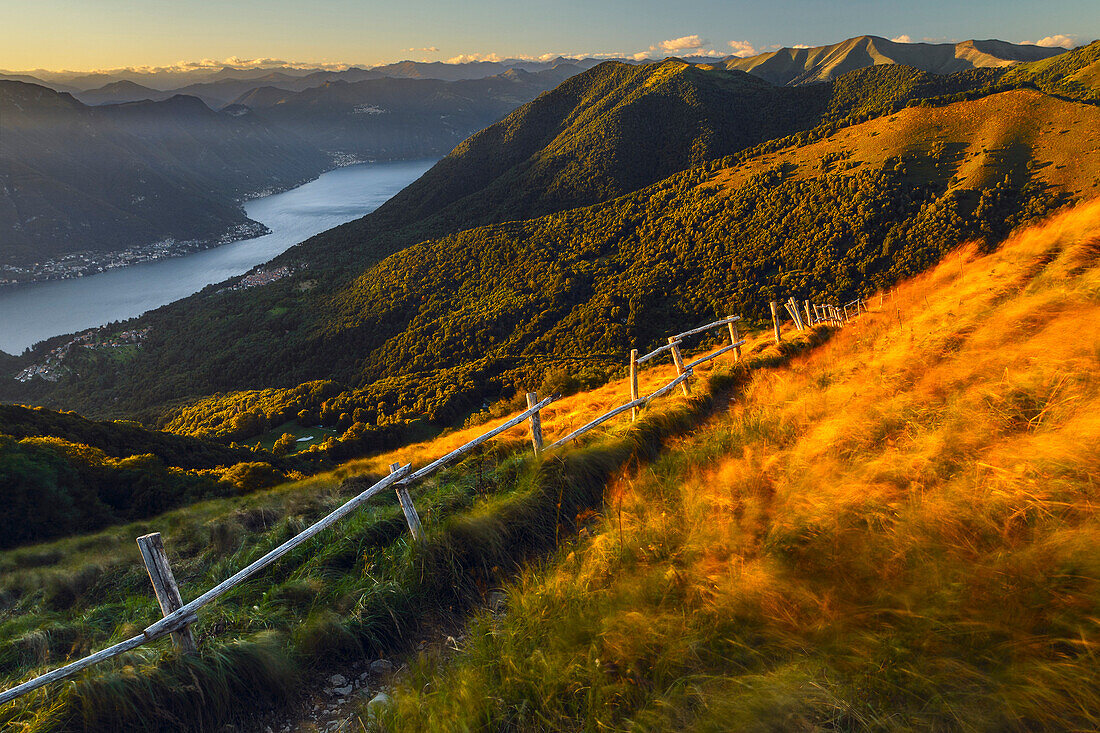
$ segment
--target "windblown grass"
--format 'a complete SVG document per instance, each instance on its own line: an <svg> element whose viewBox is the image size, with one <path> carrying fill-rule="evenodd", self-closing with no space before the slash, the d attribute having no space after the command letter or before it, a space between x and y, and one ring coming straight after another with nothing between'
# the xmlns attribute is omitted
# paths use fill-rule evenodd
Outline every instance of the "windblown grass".
<svg viewBox="0 0 1100 733"><path fill-rule="evenodd" d="M449 661L424 657L399 691L385 721L392 730L1100 730L1100 520L1100 202L1092 202L1016 235L989 256L965 247L928 273L896 289L879 309L783 369L755 371L740 394L702 428L677 440L659 457L616 473L595 536L559 553L549 567L527 571L510 589L507 613L474 622L467 647Z"/></svg>
<svg viewBox="0 0 1100 733"><path fill-rule="evenodd" d="M701 398L686 402L672 398L655 405L633 426L621 422L585 437L585 447L539 461L530 460L522 429L415 491L428 534L423 544L409 546L404 519L392 496L355 515L322 539L296 549L264 573L206 609L194 629L203 653L197 658L177 657L163 641L91 669L74 682L51 686L0 708L0 725L26 731L135 728L144 730L211 729L290 695L306 670L346 657L398 652L415 637L423 620L461 613L515 573L524 562L553 551L603 499L608 480L630 460L652 459L670 437L690 431L713 407L711 395L747 373L739 368L731 375L724 371L699 385ZM134 634L159 615L132 540L141 533L163 531L184 599L193 597L304 528L359 489L337 482L399 458L424 462L487 429L481 426L295 483L233 499L204 502L141 523L0 554L0 674L8 686ZM625 381L561 401L556 409L580 424L624 399ZM652 389L671 378L671 368L658 366L643 373L642 389ZM547 418L548 439L573 426Z"/></svg>

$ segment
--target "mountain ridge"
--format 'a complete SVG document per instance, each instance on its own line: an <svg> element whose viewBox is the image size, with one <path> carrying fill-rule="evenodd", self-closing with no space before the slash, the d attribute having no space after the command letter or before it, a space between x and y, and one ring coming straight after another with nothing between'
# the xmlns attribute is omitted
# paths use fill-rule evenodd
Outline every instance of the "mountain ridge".
<svg viewBox="0 0 1100 733"><path fill-rule="evenodd" d="M1065 53L1065 49L1016 44L995 40L969 40L953 44L903 43L876 36L866 35L851 38L835 44L802 48L785 48L745 58L727 58L720 63L724 68L748 72L781 86L793 86L825 82L845 73L871 65L900 64L939 74L950 74L977 68L999 68L1019 62L1037 61Z"/></svg>

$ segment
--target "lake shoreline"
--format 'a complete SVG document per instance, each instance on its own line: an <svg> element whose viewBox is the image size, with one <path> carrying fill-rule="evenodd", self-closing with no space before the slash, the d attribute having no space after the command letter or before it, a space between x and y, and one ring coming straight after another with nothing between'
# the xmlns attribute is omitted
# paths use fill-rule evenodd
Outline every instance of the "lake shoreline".
<svg viewBox="0 0 1100 733"><path fill-rule="evenodd" d="M369 214L429 169L438 159L429 159L358 163L339 166L294 189L242 202L247 218L264 226L270 233L173 256L160 257L79 277L59 278L18 284L0 289L0 355L20 359L30 347L33 353L52 339L127 320L192 295L208 287L246 274L314 235Z"/></svg>
<svg viewBox="0 0 1100 733"><path fill-rule="evenodd" d="M262 223L248 217L244 206L254 201L289 192L318 180L325 175L341 169L361 165L415 162L425 159L412 158L356 160L348 158L339 160L314 176L286 186L275 186L252 192L235 201L245 221L229 227L216 238L182 240L168 238L132 246L124 250L105 252L84 251L74 252L57 259L47 261L41 266L47 270L64 267L65 260L83 259L82 265L71 265L70 273L24 280L0 279L0 293L7 292L18 288L97 275L108 271L145 263L186 256L207 250L271 234L271 230ZM23 267L11 265L0 265L0 273ZM123 264L115 264L116 260L130 258Z"/></svg>

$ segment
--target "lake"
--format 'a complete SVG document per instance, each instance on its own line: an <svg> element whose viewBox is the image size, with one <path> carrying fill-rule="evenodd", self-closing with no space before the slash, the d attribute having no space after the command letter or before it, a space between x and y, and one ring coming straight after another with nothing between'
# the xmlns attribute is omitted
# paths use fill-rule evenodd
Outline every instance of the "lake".
<svg viewBox="0 0 1100 733"><path fill-rule="evenodd" d="M33 344L53 336L74 332L130 318L192 294L206 286L243 273L316 234L368 214L433 166L434 160L358 164L333 170L295 189L246 202L243 207L249 217L266 225L272 233L184 256L137 264L87 277L41 283L0 290L0 350L16 355Z"/></svg>

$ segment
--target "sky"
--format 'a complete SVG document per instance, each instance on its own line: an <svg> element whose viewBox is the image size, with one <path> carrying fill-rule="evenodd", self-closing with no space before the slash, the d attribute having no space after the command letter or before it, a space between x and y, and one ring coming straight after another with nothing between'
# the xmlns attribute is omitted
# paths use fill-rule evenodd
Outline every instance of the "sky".
<svg viewBox="0 0 1100 733"><path fill-rule="evenodd" d="M695 0L690 3L650 0L556 0L536 4L511 0L97 0L0 0L0 69L92 70L206 64L235 60L241 65L284 62L305 65L374 65L407 59L441 61L568 55L660 57L668 55L751 55L781 46L822 45L865 33L915 42L987 38L1052 45L1074 45L1100 38L1100 3L1096 0L814 0Z"/></svg>

